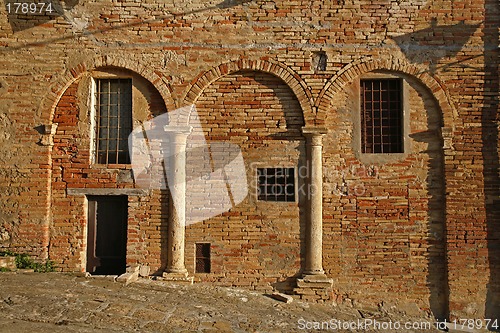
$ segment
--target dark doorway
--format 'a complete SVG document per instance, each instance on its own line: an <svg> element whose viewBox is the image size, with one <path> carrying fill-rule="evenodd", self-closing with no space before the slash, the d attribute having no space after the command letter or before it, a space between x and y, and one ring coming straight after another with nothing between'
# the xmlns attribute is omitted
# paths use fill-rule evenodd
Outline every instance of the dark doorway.
<svg viewBox="0 0 500 333"><path fill-rule="evenodd" d="M96 275L118 275L124 273L126 269L127 220L128 214L127 215L128 200L127 196L88 196L88 222L87 255L87 272Z"/></svg>

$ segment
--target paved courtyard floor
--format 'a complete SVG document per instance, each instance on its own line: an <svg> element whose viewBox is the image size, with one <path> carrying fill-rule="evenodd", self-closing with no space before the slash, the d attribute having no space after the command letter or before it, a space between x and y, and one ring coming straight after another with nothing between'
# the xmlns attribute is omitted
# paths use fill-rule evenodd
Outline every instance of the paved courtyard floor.
<svg viewBox="0 0 500 333"><path fill-rule="evenodd" d="M88 278L59 273L46 273L0 272L0 332L48 332L52 333L67 332L168 332L290 332L438 332L434 329L391 329L386 325L398 322L402 325L407 322L431 322L430 318L410 318L400 313L370 312L348 307L341 307L324 304L312 304L295 300L291 303L280 302L260 293L238 289L215 287L206 284L176 285L144 279L126 286L109 278L96 277ZM377 328L358 326L371 322L386 326ZM350 325L350 329L339 329L339 320L341 325Z"/></svg>

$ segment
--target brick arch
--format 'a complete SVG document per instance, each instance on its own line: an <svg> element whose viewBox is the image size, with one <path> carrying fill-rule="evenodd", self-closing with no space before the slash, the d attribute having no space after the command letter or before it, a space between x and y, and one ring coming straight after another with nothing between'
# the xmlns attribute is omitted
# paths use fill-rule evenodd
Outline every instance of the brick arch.
<svg viewBox="0 0 500 333"><path fill-rule="evenodd" d="M195 104L197 100L205 89L212 83L224 76L243 70L259 71L271 74L281 79L292 91L297 99L302 110L305 124L310 126L314 121L315 115L313 111L314 100L311 93L308 89L306 83L302 80L298 74L286 66L276 61L270 60L258 60L240 59L240 60L224 63L205 72L196 77L189 85L182 99L185 105L190 105Z"/></svg>
<svg viewBox="0 0 500 333"><path fill-rule="evenodd" d="M140 63L140 60L125 60L122 55L106 55L87 59L73 67L65 71L65 73L57 77L51 85L48 92L42 101L38 109L37 115L47 123L51 123L53 119L55 108L61 97L69 86L76 80L81 77L84 73L100 68L109 67L128 70L134 72L148 81L155 87L164 100L167 110L171 110L175 109L175 104L170 92L168 82L166 78L152 69Z"/></svg>
<svg viewBox="0 0 500 333"><path fill-rule="evenodd" d="M377 60L372 58L365 59L350 64L329 80L320 93L316 101L315 107L318 109L316 120L317 123L324 123L328 110L330 107L332 100L336 93L352 82L356 77L369 72L379 70L384 70L401 73L412 76L421 82L431 93L436 100L442 113L442 117L444 128L452 129L454 125L454 120L458 117L456 109L447 91L439 80L430 75L425 69L419 68L400 59L390 57L389 59L381 59ZM445 138L448 131L442 133Z"/></svg>

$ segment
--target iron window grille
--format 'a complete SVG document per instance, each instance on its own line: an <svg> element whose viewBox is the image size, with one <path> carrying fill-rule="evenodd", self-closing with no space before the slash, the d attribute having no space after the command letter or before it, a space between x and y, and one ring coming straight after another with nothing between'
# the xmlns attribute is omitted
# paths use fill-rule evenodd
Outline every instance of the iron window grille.
<svg viewBox="0 0 500 333"><path fill-rule="evenodd" d="M361 119L362 153L403 153L403 113L402 90L402 81L399 79L370 79L361 81Z"/></svg>
<svg viewBox="0 0 500 333"><path fill-rule="evenodd" d="M258 200L267 201L278 201L291 202L295 201L295 179L294 168L257 168L258 188Z"/></svg>
<svg viewBox="0 0 500 333"><path fill-rule="evenodd" d="M210 243L196 243L196 255L195 272L198 273L210 273L211 271L211 258Z"/></svg>
<svg viewBox="0 0 500 333"><path fill-rule="evenodd" d="M132 130L132 79L98 79L97 82L97 147L96 146L97 163L102 164L130 164L130 159L128 145L128 137Z"/></svg>

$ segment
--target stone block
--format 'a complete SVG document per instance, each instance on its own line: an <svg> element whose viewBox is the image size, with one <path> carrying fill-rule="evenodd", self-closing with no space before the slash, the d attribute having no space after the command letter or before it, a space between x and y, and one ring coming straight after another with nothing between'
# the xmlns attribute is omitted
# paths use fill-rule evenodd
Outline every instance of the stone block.
<svg viewBox="0 0 500 333"><path fill-rule="evenodd" d="M293 301L293 297L292 296L277 292L276 292L272 294L271 293L270 297L279 301L285 302L286 303L290 303Z"/></svg>
<svg viewBox="0 0 500 333"><path fill-rule="evenodd" d="M134 282L138 280L139 276L139 272L137 271L133 271L135 272L127 272L117 277L116 280L118 282L125 283L125 285L127 285Z"/></svg>
<svg viewBox="0 0 500 333"><path fill-rule="evenodd" d="M144 277L148 277L150 274L150 270L151 270L150 266L146 265L141 265L139 269L139 276Z"/></svg>
<svg viewBox="0 0 500 333"><path fill-rule="evenodd" d="M6 256L8 257L0 257L0 268L3 268L11 270L16 270L16 268L15 257L11 256Z"/></svg>

